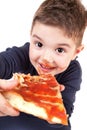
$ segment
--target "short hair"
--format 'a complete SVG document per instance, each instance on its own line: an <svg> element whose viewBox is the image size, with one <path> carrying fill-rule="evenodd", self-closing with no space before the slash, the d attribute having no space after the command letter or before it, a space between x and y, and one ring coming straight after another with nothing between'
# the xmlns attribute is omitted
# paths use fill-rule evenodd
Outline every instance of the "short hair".
<svg viewBox="0 0 87 130"><path fill-rule="evenodd" d="M48 25L55 26L59 28L64 30L66 35L69 37L76 39L78 39L78 43L79 42L81 43L84 32L86 26L87 16L87 12L85 8L81 2L80 0L45 0L40 6L37 10L35 14L32 22L32 26L31 31L32 31L34 25L36 21L37 21L43 24Z"/></svg>

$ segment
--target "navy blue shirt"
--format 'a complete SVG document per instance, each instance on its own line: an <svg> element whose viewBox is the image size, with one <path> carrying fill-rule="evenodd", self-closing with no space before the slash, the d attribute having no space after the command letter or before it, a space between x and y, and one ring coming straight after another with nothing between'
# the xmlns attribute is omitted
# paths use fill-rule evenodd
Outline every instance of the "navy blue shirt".
<svg viewBox="0 0 87 130"><path fill-rule="evenodd" d="M19 72L27 74L27 73L31 73L31 75L37 75L37 73L35 69L30 62L29 57L29 43L27 43L20 47L15 47L6 49L6 51L0 53L0 78L8 79L11 78L13 73L15 72ZM58 125L59 124L54 125L50 124L44 120L38 118L31 115L25 114L26 113L21 113L20 116L16 117L12 117L8 116L4 117L0 117L0 130L71 130L70 120L68 126ZM75 102L75 96L77 91L80 90L81 79L82 73L80 65L78 61L77 60L73 60L70 64L66 71L55 76L57 80L59 83L64 85L65 86L65 90L62 93L63 101L66 108L68 115L69 113L69 119L73 111L74 107L73 103Z"/></svg>

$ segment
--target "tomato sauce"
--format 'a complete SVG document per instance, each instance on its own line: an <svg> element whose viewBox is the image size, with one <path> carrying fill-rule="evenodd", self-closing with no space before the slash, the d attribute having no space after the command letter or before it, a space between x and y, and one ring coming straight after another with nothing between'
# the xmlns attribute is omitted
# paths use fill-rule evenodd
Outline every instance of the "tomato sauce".
<svg viewBox="0 0 87 130"><path fill-rule="evenodd" d="M47 78L43 76L41 77L40 78L40 79L35 80L35 78L30 78L32 79L25 77L24 80L23 84L27 85L26 86L22 86L21 89L16 89L15 91L20 94L21 94L25 101L32 102L33 102L39 106L45 109L46 112L48 116L48 121L51 122L52 118L55 117L61 119L61 122L66 125L67 124L66 120L67 122L67 118L64 108L61 107L61 103L63 106L63 103L62 98L58 98L58 94L59 88L57 88L58 86L58 84L54 77L50 75L48 75Z"/></svg>

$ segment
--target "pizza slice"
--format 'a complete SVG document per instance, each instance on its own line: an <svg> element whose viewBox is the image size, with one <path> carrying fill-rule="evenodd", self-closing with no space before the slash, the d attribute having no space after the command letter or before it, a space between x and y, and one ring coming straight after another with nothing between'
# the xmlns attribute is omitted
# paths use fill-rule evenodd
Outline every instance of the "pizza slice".
<svg viewBox="0 0 87 130"><path fill-rule="evenodd" d="M32 115L45 120L49 122L49 123L58 124L68 125L68 116L66 112L66 110L64 106L62 96L60 90L60 84L56 81L55 77L49 74L36 76L32 76L29 74L14 73L13 76L13 78L18 80L19 81L19 85L13 89L12 90L3 92L3 94L11 105L18 110L22 112L24 112L28 114L32 114Z"/></svg>

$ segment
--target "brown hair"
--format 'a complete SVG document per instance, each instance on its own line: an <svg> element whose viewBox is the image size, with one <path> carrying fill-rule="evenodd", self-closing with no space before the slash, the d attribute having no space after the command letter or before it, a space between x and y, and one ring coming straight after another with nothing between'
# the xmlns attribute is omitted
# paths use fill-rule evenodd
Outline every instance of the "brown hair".
<svg viewBox="0 0 87 130"><path fill-rule="evenodd" d="M40 22L40 23L48 25L55 26L64 30L66 35L69 37L71 37L75 39L78 39L78 43L79 42L81 43L83 35L86 25L87 15L87 11L86 11L84 6L83 5L80 0L45 0L40 6L36 12L33 19L31 31L32 31L34 25L36 21Z"/></svg>

